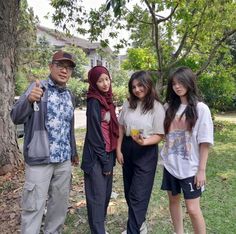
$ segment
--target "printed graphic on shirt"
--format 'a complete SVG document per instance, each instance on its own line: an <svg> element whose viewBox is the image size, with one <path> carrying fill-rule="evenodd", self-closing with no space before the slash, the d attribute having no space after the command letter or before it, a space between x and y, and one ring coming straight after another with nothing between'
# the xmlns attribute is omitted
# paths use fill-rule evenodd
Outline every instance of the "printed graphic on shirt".
<svg viewBox="0 0 236 234"><path fill-rule="evenodd" d="M163 160L163 163L166 169L170 174L179 179L184 179L190 177L195 176L198 169L200 156L199 153L199 145L203 142L213 144L213 124L209 108L203 103L199 102L197 105L197 110L198 118L191 132L187 130L186 120L184 115L180 118L181 114L185 111L187 105L181 104L176 114L176 117L172 123L170 127L170 131L166 136L166 140L163 147L161 151L161 156Z"/></svg>
<svg viewBox="0 0 236 234"><path fill-rule="evenodd" d="M170 130L167 136L165 145L163 149L163 156L176 157L180 158L184 160L189 160L191 156L191 134L187 129L186 119L184 115L181 118L180 115L176 115L175 119L172 122L171 127L170 125Z"/></svg>

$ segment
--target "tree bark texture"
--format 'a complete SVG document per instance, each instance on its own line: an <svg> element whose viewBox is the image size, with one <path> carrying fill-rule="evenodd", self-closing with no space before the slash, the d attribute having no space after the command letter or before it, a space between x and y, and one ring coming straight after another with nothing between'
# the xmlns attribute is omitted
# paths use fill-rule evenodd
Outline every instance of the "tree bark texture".
<svg viewBox="0 0 236 234"><path fill-rule="evenodd" d="M20 153L17 141L16 135L15 126L12 122L10 116L10 111L14 100L15 90L15 73L16 67L15 58L16 50L17 28L17 24L19 8L20 0L0 0L0 175L3 175L10 171L15 167L19 166L20 160Z"/></svg>

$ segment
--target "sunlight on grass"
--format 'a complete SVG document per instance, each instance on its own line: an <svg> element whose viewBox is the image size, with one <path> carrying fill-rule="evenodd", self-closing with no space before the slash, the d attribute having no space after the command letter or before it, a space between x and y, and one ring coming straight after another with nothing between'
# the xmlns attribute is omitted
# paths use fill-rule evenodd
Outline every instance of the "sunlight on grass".
<svg viewBox="0 0 236 234"><path fill-rule="evenodd" d="M222 173L218 173L217 175L221 177L222 180L228 180L232 179L230 180L236 179L236 171L231 169L232 170L228 170Z"/></svg>
<svg viewBox="0 0 236 234"><path fill-rule="evenodd" d="M216 120L221 121L227 121L232 123L236 123L236 113L227 113L227 115L222 113L223 114L218 114L215 116Z"/></svg>

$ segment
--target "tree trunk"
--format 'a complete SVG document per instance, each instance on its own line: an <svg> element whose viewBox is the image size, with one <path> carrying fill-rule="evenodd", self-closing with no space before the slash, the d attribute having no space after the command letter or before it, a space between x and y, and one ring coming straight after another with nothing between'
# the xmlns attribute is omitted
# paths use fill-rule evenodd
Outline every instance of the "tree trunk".
<svg viewBox="0 0 236 234"><path fill-rule="evenodd" d="M0 175L3 175L10 171L15 167L19 166L20 160L20 153L16 137L16 132L15 127L11 120L10 115L10 111L14 100L15 90L15 82L14 78L15 74L16 66L15 60L17 32L17 21L18 17L19 5L20 0L0 0Z"/></svg>

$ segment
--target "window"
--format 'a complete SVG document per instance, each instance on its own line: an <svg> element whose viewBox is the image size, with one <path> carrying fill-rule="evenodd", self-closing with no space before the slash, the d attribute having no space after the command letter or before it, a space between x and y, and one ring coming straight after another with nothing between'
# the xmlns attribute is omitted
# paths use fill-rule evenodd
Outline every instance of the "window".
<svg viewBox="0 0 236 234"><path fill-rule="evenodd" d="M102 66L102 61L98 60L97 59L97 64L98 66Z"/></svg>
<svg viewBox="0 0 236 234"><path fill-rule="evenodd" d="M95 67L94 66L94 60L92 58L90 61L91 68Z"/></svg>

